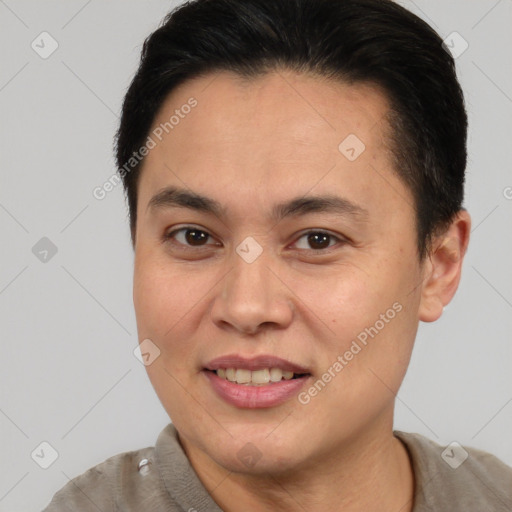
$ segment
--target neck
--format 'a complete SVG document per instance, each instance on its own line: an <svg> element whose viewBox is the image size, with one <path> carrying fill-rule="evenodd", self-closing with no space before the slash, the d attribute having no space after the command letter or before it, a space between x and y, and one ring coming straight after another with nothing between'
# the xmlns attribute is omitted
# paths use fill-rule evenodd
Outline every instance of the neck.
<svg viewBox="0 0 512 512"><path fill-rule="evenodd" d="M358 432L357 438L348 440L338 446L330 447L328 454L324 453L289 470L275 474L257 475L230 472L215 463L212 459L180 437L190 462L203 484L223 511L234 512L241 510L248 512L259 512L272 509L285 512L297 510L359 512L363 510L371 512L411 512L413 507L414 477L406 448L392 433L392 428L388 427L386 431Z"/></svg>

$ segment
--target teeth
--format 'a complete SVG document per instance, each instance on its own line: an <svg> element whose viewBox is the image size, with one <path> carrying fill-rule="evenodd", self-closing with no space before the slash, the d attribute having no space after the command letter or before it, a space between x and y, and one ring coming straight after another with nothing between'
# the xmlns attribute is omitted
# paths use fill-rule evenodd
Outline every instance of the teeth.
<svg viewBox="0 0 512 512"><path fill-rule="evenodd" d="M236 382L240 384L243 384L251 382L251 373L253 373L249 370L243 369L237 369L236 372Z"/></svg>
<svg viewBox="0 0 512 512"><path fill-rule="evenodd" d="M281 379L282 381L283 374L282 370L278 368L271 368L270 371L270 381L273 382L279 382Z"/></svg>
<svg viewBox="0 0 512 512"><path fill-rule="evenodd" d="M228 369L218 368L215 373L220 377L224 378L231 382L235 382L239 384L264 385L270 382L278 382L282 380L289 380L293 378L294 373L291 371L284 371L279 368L268 368L252 371L246 369L226 368Z"/></svg>
<svg viewBox="0 0 512 512"><path fill-rule="evenodd" d="M261 369L263 370L259 370L250 372L251 374L251 381L256 384L267 384L270 380L270 370L268 369Z"/></svg>

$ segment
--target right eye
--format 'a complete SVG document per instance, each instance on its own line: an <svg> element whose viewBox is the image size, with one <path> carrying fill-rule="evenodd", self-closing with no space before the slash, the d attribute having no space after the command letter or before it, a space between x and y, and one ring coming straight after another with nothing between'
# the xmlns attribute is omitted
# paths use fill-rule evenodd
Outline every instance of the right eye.
<svg viewBox="0 0 512 512"><path fill-rule="evenodd" d="M185 246L186 248L201 247L213 244L207 244L208 240L214 238L206 231L193 226L185 226L166 233L164 236L165 241ZM220 245L216 241L213 245Z"/></svg>

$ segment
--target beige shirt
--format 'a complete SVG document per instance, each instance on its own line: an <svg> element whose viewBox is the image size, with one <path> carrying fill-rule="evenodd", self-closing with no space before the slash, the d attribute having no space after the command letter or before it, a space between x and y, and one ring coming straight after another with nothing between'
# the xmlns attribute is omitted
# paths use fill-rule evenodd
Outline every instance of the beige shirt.
<svg viewBox="0 0 512 512"><path fill-rule="evenodd" d="M55 496L44 512L80 511L85 512L143 511L148 512L222 512L199 480L180 444L174 426L169 423L159 435L156 446L119 454L110 458L67 483ZM415 476L415 492L413 512L512 512L512 467L507 466L493 455L474 448L443 447L419 434L394 431L395 436L404 443L410 455Z"/></svg>

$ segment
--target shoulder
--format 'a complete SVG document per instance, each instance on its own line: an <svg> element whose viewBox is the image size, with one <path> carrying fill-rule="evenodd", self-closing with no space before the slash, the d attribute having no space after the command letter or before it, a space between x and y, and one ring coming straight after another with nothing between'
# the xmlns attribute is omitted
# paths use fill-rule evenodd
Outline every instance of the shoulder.
<svg viewBox="0 0 512 512"><path fill-rule="evenodd" d="M122 484L134 486L136 478L140 473L139 468L140 461L151 461L155 452L153 446L141 449L118 454L111 457L74 478L67 483L57 492L44 512L59 512L75 510L86 511L94 511L101 510L105 512L117 510L117 503L120 497L118 494Z"/></svg>
<svg viewBox="0 0 512 512"><path fill-rule="evenodd" d="M480 449L452 443L444 447L420 434L396 431L394 433L405 445L409 453L416 479L414 512L423 512L423 510L437 510L455 506L468 512L485 510L502 511L512 511L512 468L493 455Z"/></svg>
<svg viewBox="0 0 512 512"><path fill-rule="evenodd" d="M89 512L112 512L116 511L131 512L165 510L169 512L176 512L186 510L204 510L222 512L213 500L198 478L181 446L177 431L171 422L161 432L154 447L149 447L116 455L93 467L71 480L55 494L51 502L43 512L68 512L72 511Z"/></svg>

